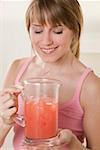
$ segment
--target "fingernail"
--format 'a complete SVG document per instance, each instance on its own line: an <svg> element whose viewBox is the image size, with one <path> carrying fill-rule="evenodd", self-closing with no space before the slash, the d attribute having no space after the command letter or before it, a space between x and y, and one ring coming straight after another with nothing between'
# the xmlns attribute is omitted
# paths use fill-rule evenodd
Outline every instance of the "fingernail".
<svg viewBox="0 0 100 150"><path fill-rule="evenodd" d="M16 88L20 90L24 89L23 88L23 86L18 84L14 86L16 87Z"/></svg>

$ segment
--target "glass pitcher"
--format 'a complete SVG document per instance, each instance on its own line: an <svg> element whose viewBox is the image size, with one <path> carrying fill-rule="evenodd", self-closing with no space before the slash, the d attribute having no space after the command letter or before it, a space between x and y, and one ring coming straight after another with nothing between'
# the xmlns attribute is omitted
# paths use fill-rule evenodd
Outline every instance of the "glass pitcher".
<svg viewBox="0 0 100 150"><path fill-rule="evenodd" d="M24 117L23 117L19 115L16 118L16 122L20 125L25 127L25 143L30 145L34 145L45 142L49 143L48 142L52 145L51 142L53 140L48 140L56 137L58 130L58 105L59 91L61 84L61 82L57 80L53 79L41 78L31 78L22 82L21 85L23 86L22 95L24 102Z"/></svg>

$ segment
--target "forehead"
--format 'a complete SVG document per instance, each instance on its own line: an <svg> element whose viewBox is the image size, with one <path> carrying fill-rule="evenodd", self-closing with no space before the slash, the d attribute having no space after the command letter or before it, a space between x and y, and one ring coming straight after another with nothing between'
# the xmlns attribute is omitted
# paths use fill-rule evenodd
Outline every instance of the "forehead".
<svg viewBox="0 0 100 150"><path fill-rule="evenodd" d="M43 22L36 20L38 19L34 19L31 23L31 25L33 25L37 27L42 27L40 26L51 28L60 27L58 26L63 26L64 28L65 25L59 23L53 24L55 23L49 23L48 20L45 20L45 23L41 23Z"/></svg>
<svg viewBox="0 0 100 150"><path fill-rule="evenodd" d="M60 23L64 21L63 20L62 17L59 17L59 10L58 12L56 7L55 9L50 6L46 7L42 5L39 5L35 0L35 2L30 8L29 13L30 23L35 22L37 22L43 25L45 25L49 24L53 26L58 24L62 24ZM61 16L61 11L60 14Z"/></svg>
<svg viewBox="0 0 100 150"><path fill-rule="evenodd" d="M30 19L30 23L33 24L33 23L38 24L45 26L53 26L51 27L60 25L64 24L60 22L62 21L58 20L55 20L55 18L53 18L53 15L51 19L50 17L49 19L48 14L41 14L43 15L39 14L39 13L39 12L35 14L37 15L32 15Z"/></svg>

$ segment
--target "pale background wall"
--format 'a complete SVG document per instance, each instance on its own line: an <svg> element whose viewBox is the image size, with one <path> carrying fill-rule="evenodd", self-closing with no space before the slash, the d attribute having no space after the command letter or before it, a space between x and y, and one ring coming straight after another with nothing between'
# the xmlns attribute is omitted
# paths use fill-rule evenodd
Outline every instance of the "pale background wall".
<svg viewBox="0 0 100 150"><path fill-rule="evenodd" d="M0 3L0 87L2 87L2 83L7 69L10 63L16 58L29 55L30 57L31 53L31 49L27 31L26 30L24 17L26 8L27 8L27 4L29 3L29 0L16 0L1 0ZM80 0L81 5L83 10L84 20L84 26L81 39L81 53L100 53L100 44L99 46L100 38L100 0L87 0L89 1L84 0ZM90 65L91 63L92 56L88 59L89 63ZM95 57L93 57L93 59L92 63L95 63Z"/></svg>
<svg viewBox="0 0 100 150"><path fill-rule="evenodd" d="M31 49L29 40L27 32L25 26L24 16L27 5L30 2L27 0L1 0L0 3L0 88L2 88L2 85L5 74L11 62L16 58L22 57L25 56L30 56L31 54ZM84 26L82 34L81 43L81 60L87 65L91 67L92 67L96 74L100 76L100 66L99 68L100 60L100 11L100 0L79 0L81 4L83 10L84 20ZM10 134L9 134L2 150L12 150L12 141L13 133L12 130Z"/></svg>

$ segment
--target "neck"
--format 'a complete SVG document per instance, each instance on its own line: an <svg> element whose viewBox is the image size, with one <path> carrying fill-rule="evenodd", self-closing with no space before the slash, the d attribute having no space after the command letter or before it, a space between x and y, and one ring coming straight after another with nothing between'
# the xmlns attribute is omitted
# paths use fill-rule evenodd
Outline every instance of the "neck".
<svg viewBox="0 0 100 150"><path fill-rule="evenodd" d="M36 61L35 61L37 65L38 65L42 68L40 69L47 70L48 70L49 73L50 70L54 70L54 71L62 69L61 70L63 69L61 68L68 68L72 67L74 60L75 62L75 57L72 53L68 53L68 54L62 57L58 60L55 62L51 63L47 63L42 60L39 56L36 56Z"/></svg>

